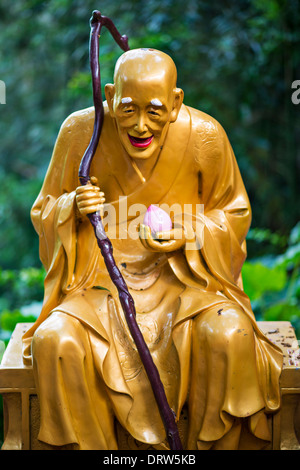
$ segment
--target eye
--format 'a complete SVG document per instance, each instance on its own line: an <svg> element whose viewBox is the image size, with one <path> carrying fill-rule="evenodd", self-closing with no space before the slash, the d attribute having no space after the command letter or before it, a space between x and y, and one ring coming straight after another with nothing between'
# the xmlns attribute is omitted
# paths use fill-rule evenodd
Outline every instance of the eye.
<svg viewBox="0 0 300 470"><path fill-rule="evenodd" d="M155 111L151 110L150 109L149 114L156 116L160 116L158 115L160 114Z"/></svg>
<svg viewBox="0 0 300 470"><path fill-rule="evenodd" d="M133 112L133 110L131 109L130 109L123 110L125 111L123 112L128 114Z"/></svg>

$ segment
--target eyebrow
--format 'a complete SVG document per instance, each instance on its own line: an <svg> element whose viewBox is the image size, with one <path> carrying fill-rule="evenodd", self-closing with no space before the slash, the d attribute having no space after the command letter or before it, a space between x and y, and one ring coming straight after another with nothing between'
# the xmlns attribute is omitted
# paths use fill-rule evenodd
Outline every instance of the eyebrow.
<svg viewBox="0 0 300 470"><path fill-rule="evenodd" d="M122 104L128 103L132 102L132 98L128 97L125 97L121 99Z"/></svg>
<svg viewBox="0 0 300 470"><path fill-rule="evenodd" d="M163 106L163 105L159 99L155 98L153 99L152 99L150 103L155 106Z"/></svg>

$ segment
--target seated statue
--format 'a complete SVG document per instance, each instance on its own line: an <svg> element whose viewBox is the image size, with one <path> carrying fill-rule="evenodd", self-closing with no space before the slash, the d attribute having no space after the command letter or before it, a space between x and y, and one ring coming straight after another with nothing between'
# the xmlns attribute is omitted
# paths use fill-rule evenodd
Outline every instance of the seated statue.
<svg viewBox="0 0 300 470"><path fill-rule="evenodd" d="M159 372L169 404L179 420L183 407L189 411L186 449L261 449L271 441L267 416L280 408L279 378L282 365L281 351L265 337L257 326L249 299L242 289L241 269L246 256L245 238L250 225L251 209L231 145L221 125L209 115L183 104L183 91L177 87L177 71L173 61L167 54L151 49L135 49L122 54L116 64L113 84L105 85L104 122L101 136L91 168L91 183L80 187L78 176L80 162L92 136L94 121L94 107L73 113L62 124L42 189L32 208L32 220L40 240L40 258L46 270L44 303L40 316L23 338L23 360L32 363L40 402L40 440L53 446L73 445L75 449L114 450L119 448L115 428L116 420L136 440L154 447L166 442L166 434L152 390L125 320L116 289L109 276L87 214L101 210L107 234L112 243L116 262L134 299L138 323ZM143 223L146 210L151 205L163 208L174 222L172 229L155 234Z"/></svg>

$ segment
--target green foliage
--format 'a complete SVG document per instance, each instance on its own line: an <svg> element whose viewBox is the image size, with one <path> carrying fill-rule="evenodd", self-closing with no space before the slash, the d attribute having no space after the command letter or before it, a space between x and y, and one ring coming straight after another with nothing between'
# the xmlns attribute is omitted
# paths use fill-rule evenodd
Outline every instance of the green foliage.
<svg viewBox="0 0 300 470"><path fill-rule="evenodd" d="M297 337L300 338L300 221L293 229L288 239L285 251L281 254L264 256L245 263L242 272L245 291L251 300L253 310L258 320L273 321L290 321L296 330ZM264 233L264 238L259 231L257 241L259 245L262 241L266 243L266 236L268 232ZM274 239L278 243L282 242L281 238L274 237L270 234L270 243L274 243ZM254 239L255 235L250 235Z"/></svg>
<svg viewBox="0 0 300 470"><path fill-rule="evenodd" d="M43 268L36 268L32 267L19 270L6 270L0 269L0 341L7 343L16 324L20 322L34 322L40 312L43 298L44 291L43 286L45 273Z"/></svg>
<svg viewBox="0 0 300 470"><path fill-rule="evenodd" d="M0 325L1 329L7 332L12 332L17 324L17 323L28 322L33 322L36 320L36 316L32 315L24 315L21 311L16 309L16 310L11 311L7 310L4 310L1 314L0 321Z"/></svg>
<svg viewBox="0 0 300 470"><path fill-rule="evenodd" d="M34 300L42 301L43 297L43 285L45 272L43 268L37 268L31 267L18 270L4 270L0 268L0 308L6 308L13 307L18 308L32 302Z"/></svg>
<svg viewBox="0 0 300 470"><path fill-rule="evenodd" d="M28 266L39 266L38 251L38 239L32 225L30 218L30 209L40 189L41 181L34 179L19 178L16 174L11 173L5 174L4 170L0 168L1 189L0 196L0 248L1 256L0 267L8 269L12 267L22 268Z"/></svg>
<svg viewBox="0 0 300 470"><path fill-rule="evenodd" d="M276 292L281 290L285 287L287 276L285 269L279 266L276 266L272 268L265 266L260 260L255 262L246 262L243 268L244 287L248 295L252 301L259 299L265 292L276 291Z"/></svg>

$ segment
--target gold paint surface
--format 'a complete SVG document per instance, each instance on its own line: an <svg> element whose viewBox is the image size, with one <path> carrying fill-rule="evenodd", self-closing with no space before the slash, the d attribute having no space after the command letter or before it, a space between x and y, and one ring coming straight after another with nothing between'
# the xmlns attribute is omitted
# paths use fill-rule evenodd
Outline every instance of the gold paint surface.
<svg viewBox="0 0 300 470"><path fill-rule="evenodd" d="M32 364L40 401L41 419L38 439L50 445L61 446L75 443L81 449L114 449L118 447L114 424L115 418L135 441L154 446L165 442L165 433L153 394L127 327L115 287L110 280L86 214L102 208L106 231L113 245L116 263L124 275L136 306L137 318L161 376L169 403L178 418L185 404L188 408L189 422L185 447L189 449L216 448L262 448L270 441L266 414L277 412L280 406L279 378L282 366L282 352L257 326L249 300L242 288L241 269L246 256L245 238L251 222L251 208L233 151L223 128L213 117L183 104L183 92L176 86L176 68L171 58L156 50L135 50L123 54L117 65L113 84L107 85L104 122L101 138L91 168L91 174L97 183L84 190L79 186L78 173L80 162L93 132L94 108L77 111L67 118L61 127L42 189L32 209L32 221L40 239L40 258L47 271L43 309L37 321L23 337L23 358L25 364ZM162 240L154 238L142 222L145 211L152 203L168 209L175 226Z"/></svg>

